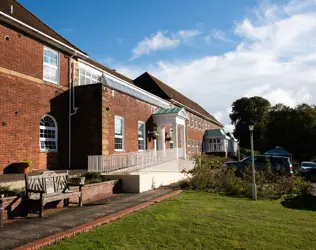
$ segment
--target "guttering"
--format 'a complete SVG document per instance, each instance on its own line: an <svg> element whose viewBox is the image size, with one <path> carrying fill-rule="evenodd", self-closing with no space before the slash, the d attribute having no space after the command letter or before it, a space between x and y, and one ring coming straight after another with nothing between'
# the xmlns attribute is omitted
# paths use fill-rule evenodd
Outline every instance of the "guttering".
<svg viewBox="0 0 316 250"><path fill-rule="evenodd" d="M219 122L214 120L196 111L191 108L190 108L183 104L173 99L170 99L169 101L174 104L179 105L185 108L186 109L191 111L191 112L196 114L200 116L205 118L205 119L213 122L220 126L224 126Z"/></svg>
<svg viewBox="0 0 316 250"><path fill-rule="evenodd" d="M78 59L78 62L85 64L101 72L105 75L109 76L120 82L145 94L150 96L151 97L164 103L170 106L170 102L155 95L141 88L126 81L116 76L111 74L108 72L101 69L96 66L93 65L89 63L84 61L85 60ZM125 94L127 94L126 92ZM134 98L136 98L135 96ZM153 103L152 105L154 105Z"/></svg>
<svg viewBox="0 0 316 250"><path fill-rule="evenodd" d="M17 19L10 16L5 13L0 11L0 20L1 20L27 33L32 35L37 38L60 49L65 51L73 55L74 54L79 57L84 58L88 58L88 55L79 51L76 49L68 45L63 43L56 39L32 27L24 23Z"/></svg>

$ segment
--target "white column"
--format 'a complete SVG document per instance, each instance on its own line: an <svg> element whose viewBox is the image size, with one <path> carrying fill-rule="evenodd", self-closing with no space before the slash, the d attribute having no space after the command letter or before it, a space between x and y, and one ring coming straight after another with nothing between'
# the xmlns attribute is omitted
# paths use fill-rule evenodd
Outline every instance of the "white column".
<svg viewBox="0 0 316 250"><path fill-rule="evenodd" d="M186 158L186 137L185 130L185 126L181 126L181 140L182 150L183 154L182 155L185 160Z"/></svg>
<svg viewBox="0 0 316 250"><path fill-rule="evenodd" d="M157 131L159 135L158 138L158 150L165 150L165 126L158 126L158 127Z"/></svg>
<svg viewBox="0 0 316 250"><path fill-rule="evenodd" d="M174 147L176 150L176 156L178 159L178 154L179 156L178 151L178 127L176 122L174 123L173 124L173 136L172 140L173 138Z"/></svg>

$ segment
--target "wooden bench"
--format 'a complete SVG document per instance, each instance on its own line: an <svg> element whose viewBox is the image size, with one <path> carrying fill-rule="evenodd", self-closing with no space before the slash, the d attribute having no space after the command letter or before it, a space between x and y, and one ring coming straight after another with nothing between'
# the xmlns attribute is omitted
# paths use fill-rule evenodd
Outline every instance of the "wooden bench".
<svg viewBox="0 0 316 250"><path fill-rule="evenodd" d="M39 200L40 202L39 216L42 217L45 204L53 201L64 200L64 205L69 206L69 197L77 196L79 200L78 204L82 208L82 188L83 184L73 184L69 183L69 176L68 172L64 173L56 173L53 171L46 171L39 175L33 176L25 175L26 195L28 200ZM69 190L70 186L79 186L79 191L73 191Z"/></svg>

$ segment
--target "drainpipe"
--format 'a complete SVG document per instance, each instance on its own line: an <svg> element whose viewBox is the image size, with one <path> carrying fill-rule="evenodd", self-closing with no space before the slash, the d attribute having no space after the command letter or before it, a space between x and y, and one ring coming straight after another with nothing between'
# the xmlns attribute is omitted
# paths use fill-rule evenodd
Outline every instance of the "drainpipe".
<svg viewBox="0 0 316 250"><path fill-rule="evenodd" d="M74 82L74 67L72 67L72 61L71 63L72 58L76 55L73 55L69 57L69 136L68 140L69 144L69 150L68 154L69 154L68 163L68 167L70 170L71 166L71 117L77 113L78 107L75 107L75 99Z"/></svg>

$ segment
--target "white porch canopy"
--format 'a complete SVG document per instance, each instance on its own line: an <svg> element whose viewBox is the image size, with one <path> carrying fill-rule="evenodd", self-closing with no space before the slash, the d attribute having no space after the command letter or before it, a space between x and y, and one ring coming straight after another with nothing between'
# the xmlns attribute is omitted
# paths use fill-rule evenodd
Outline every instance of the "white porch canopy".
<svg viewBox="0 0 316 250"><path fill-rule="evenodd" d="M157 110L153 113L153 118L154 122L157 126L158 140L158 150L165 150L165 129L167 125L172 125L173 129L173 138L174 147L176 150L176 154L177 158L182 157L186 160L186 135L185 131L186 122L189 118L184 108L180 108L161 108ZM178 131L178 127L180 127L180 142L181 144L179 148Z"/></svg>

